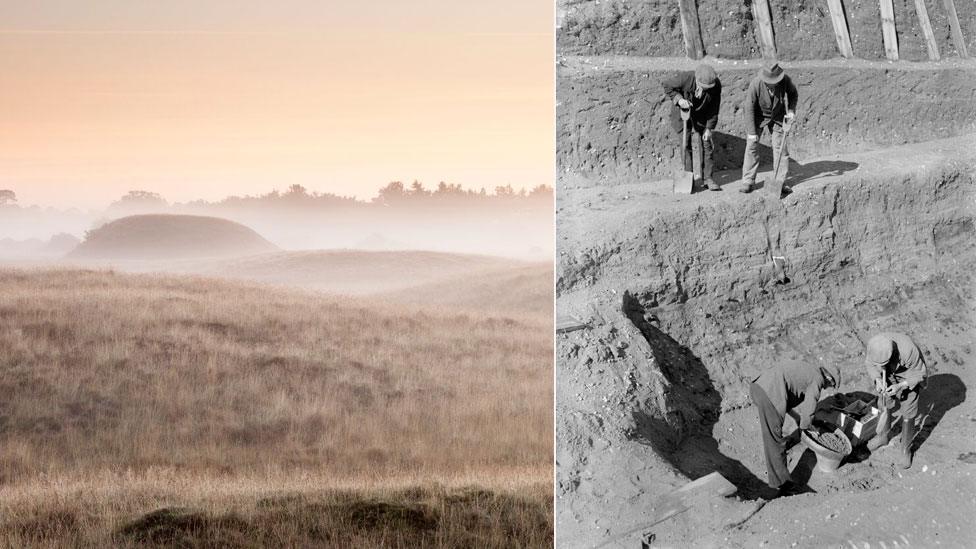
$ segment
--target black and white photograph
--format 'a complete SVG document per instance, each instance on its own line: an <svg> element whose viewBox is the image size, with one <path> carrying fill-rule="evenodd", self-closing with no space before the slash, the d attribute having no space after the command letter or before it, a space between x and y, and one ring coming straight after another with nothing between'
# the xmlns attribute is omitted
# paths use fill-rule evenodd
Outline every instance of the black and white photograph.
<svg viewBox="0 0 976 549"><path fill-rule="evenodd" d="M976 538L976 435L973 291L976 158L976 68L968 54L976 49L976 5L968 1L793 2L595 1L556 1L556 362L555 533L559 548L735 547L966 547Z"/></svg>

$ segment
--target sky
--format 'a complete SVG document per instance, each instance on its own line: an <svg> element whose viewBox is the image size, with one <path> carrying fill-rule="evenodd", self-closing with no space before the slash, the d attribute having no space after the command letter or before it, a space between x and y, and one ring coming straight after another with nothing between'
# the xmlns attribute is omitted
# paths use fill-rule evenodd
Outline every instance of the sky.
<svg viewBox="0 0 976 549"><path fill-rule="evenodd" d="M28 2L0 1L0 187L16 191L20 203L98 209L131 189L157 191L169 200L218 199L228 195L257 194L299 183L311 190L368 198L389 181L418 179L433 187L439 180L474 188L510 184L518 188L554 183L552 0L497 0L491 3L456 0L341 2L330 0L34 0Z"/></svg>

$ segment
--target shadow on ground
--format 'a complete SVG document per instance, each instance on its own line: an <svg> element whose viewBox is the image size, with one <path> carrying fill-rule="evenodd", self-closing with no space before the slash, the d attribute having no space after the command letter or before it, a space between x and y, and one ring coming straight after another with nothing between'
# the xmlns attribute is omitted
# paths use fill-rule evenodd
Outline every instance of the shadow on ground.
<svg viewBox="0 0 976 549"><path fill-rule="evenodd" d="M922 446L948 411L964 402L966 398L966 386L959 377L953 374L938 374L928 377L925 388L921 392L920 396L919 421L921 427L914 440L913 449L916 450Z"/></svg>
<svg viewBox="0 0 976 549"><path fill-rule="evenodd" d="M713 176L714 181L721 186L740 181L745 147L745 139L739 136L713 131L714 150L713 155L715 172ZM814 161L802 164L791 158L789 162L789 175L788 184L795 187L800 184L820 177L839 176L858 168L859 164L855 162L836 160L826 160ZM774 164L773 151L771 146L760 141L758 148L760 165L759 170L772 170Z"/></svg>
<svg viewBox="0 0 976 549"><path fill-rule="evenodd" d="M628 436L633 441L649 445L689 479L697 479L716 470L736 486L741 498L751 500L769 496L767 486L739 461L720 452L718 442L712 435L712 429L720 416L721 398L701 360L688 349L652 324L643 306L630 293L625 293L623 299L623 312L639 330L649 344L656 363L669 384L665 396L665 417L658 417L645 409L633 411L634 429Z"/></svg>

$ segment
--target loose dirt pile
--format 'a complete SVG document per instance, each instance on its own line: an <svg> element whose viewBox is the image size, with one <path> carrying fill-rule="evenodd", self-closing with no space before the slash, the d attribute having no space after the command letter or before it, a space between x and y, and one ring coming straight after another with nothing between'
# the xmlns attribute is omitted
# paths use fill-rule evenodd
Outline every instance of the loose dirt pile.
<svg viewBox="0 0 976 549"><path fill-rule="evenodd" d="M185 215L136 215L115 220L89 232L84 241L67 256L73 260L146 260L226 257L247 255L275 251L277 247L246 226L221 218Z"/></svg>
<svg viewBox="0 0 976 549"><path fill-rule="evenodd" d="M830 451L842 454L847 454L847 445L848 443L843 436L835 433L811 433L811 437L814 441Z"/></svg>
<svg viewBox="0 0 976 549"><path fill-rule="evenodd" d="M797 119L788 144L794 161L858 150L869 150L966 134L976 131L976 63L961 63L958 69L948 70L942 65L887 64L858 62L788 64L787 72L799 89ZM557 71L557 161L560 175L582 185L645 181L669 176L678 161L680 135L673 132L669 120L672 105L665 98L661 82L679 70L693 70L694 62L676 59L585 59L569 58ZM746 131L741 105L749 82L757 75L758 62L714 62L723 84L723 107L714 136L716 170L741 169ZM773 161L768 137L760 142L760 156L767 165ZM838 164L836 171L851 168Z"/></svg>
<svg viewBox="0 0 976 549"><path fill-rule="evenodd" d="M976 183L976 136L969 136L831 158L857 167L842 173L798 178L795 194L782 201L730 192L676 197L657 195L651 185L632 183L609 187L559 187L557 311L585 320L590 327L557 337L557 530L562 547L590 546L647 523L658 513L659 498L689 480L717 470L736 485L743 500L715 500L647 529L664 545L757 546L764 540L787 546L801 539L809 546L858 539L876 541L893 532L925 546L950 529L960 543L974 535L969 521L908 531L903 525L951 515L959 506L976 512L973 501L927 487L915 494L931 501L922 516L889 525L880 519L852 519L852 525L825 511L826 520L798 512L801 508L854 509L864 499L902 501L903 485L928 486L914 477L935 469L967 487L974 483L957 456L970 452L975 411L966 397L966 386L974 384L973 270L976 265L973 194ZM894 468L894 451L856 456L833 477L815 472L815 455L799 444L789 455L796 479L810 484L818 493L772 501L754 516L751 501L768 495L758 424L747 386L759 373L786 359L842 365L845 391L870 387L863 366L863 340L883 329L908 332L919 342L929 366L929 383L920 405L925 421L917 441L916 465L905 475ZM785 255L789 284L777 283L770 256ZM783 516L797 516L797 522L783 532Z"/></svg>
<svg viewBox="0 0 976 549"><path fill-rule="evenodd" d="M685 53L677 2L661 0L557 0L557 48L563 55L596 55L619 54L649 56L677 56ZM830 15L826 3L770 0L770 8L778 56L784 60L839 58ZM738 59L759 57L759 49L750 1L738 2L697 2L698 14L706 53L713 56ZM875 1L849 0L844 3L854 54L861 59L881 59L885 57L879 5ZM913 0L896 0L893 4L900 58L919 61L928 59ZM926 0L925 4L941 54L945 57L958 55L950 34L944 3L938 0ZM976 4L967 0L955 3L969 53L976 50Z"/></svg>

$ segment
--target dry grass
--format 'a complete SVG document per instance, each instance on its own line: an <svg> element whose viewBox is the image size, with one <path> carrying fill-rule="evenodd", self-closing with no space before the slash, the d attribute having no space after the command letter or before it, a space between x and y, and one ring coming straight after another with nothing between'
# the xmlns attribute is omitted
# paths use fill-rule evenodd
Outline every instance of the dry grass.
<svg viewBox="0 0 976 549"><path fill-rule="evenodd" d="M313 475L261 477L198 475L172 470L155 470L140 474L102 474L84 478L45 478L24 486L5 487L0 503L0 543L7 547L130 547L141 546L214 547L550 547L552 538L552 509L551 482L538 482L533 471L526 477L473 477L432 481L428 479L349 479L338 484L333 478Z"/></svg>
<svg viewBox="0 0 976 549"><path fill-rule="evenodd" d="M0 538L13 547L25 542L96 546L139 542L119 529L140 515L163 506L189 506L196 510L162 518L190 532L186 546L257 544L259 546L371 543L399 546L462 546L468 532L500 546L507 530L516 544L537 545L551 531L552 361L551 319L451 315L360 300L336 299L215 280L72 270L0 271ZM364 527L333 502L365 501L368 515L376 502L414 509L402 513L428 517L401 535L381 519ZM475 497L463 496L473 489L432 485L432 481L479 485L492 492ZM482 517L484 528L464 522L464 508ZM482 481L516 477L523 479L509 487ZM261 505L267 498L290 497L288 505Z"/></svg>

